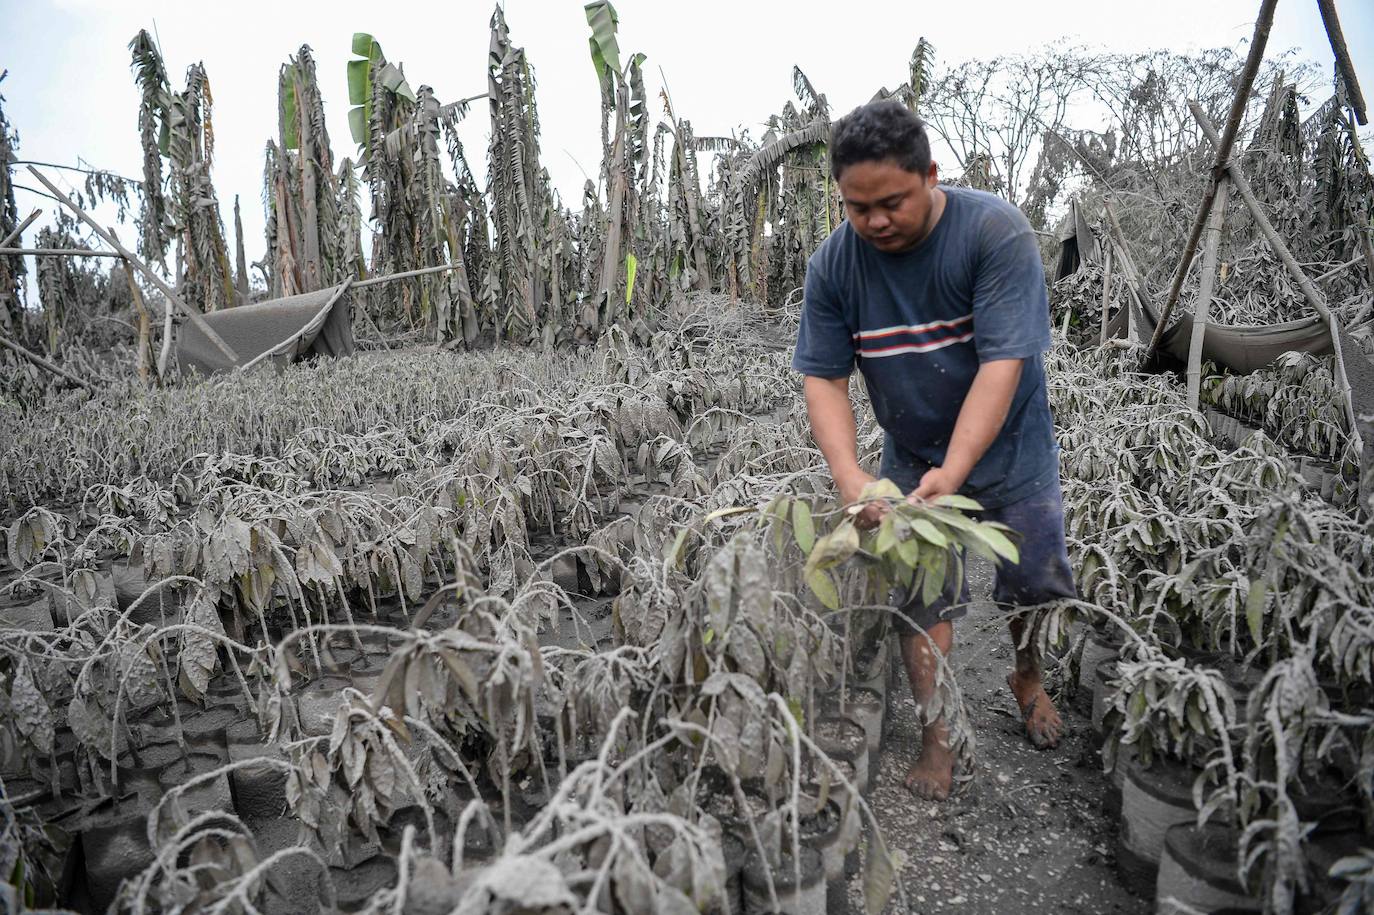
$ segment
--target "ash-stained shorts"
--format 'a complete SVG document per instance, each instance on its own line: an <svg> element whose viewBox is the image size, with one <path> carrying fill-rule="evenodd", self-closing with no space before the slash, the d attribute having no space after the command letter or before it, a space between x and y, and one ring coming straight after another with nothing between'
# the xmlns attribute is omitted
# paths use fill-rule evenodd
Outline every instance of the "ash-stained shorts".
<svg viewBox="0 0 1374 915"><path fill-rule="evenodd" d="M1005 608L1031 606L1063 598L1077 598L1077 593L1066 546L1061 485L1057 476L1053 482L1020 501L975 513L979 520L1000 522L1018 533L1019 564L1000 564L995 571L992 600ZM908 598L905 587L894 593L893 600L899 612L896 622L898 630L907 633L923 630L941 621L958 619L966 614L970 600L966 566L957 599L950 582L942 596L929 606L923 606L918 597Z"/></svg>

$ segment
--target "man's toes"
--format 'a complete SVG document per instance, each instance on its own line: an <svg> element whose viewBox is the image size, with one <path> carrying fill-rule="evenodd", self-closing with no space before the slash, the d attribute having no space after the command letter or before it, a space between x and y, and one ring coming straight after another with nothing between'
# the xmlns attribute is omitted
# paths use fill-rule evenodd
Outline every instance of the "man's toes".
<svg viewBox="0 0 1374 915"><path fill-rule="evenodd" d="M938 778L922 773L910 773L905 782L907 789L920 798L935 801L941 801L947 798L949 793L949 786L945 784Z"/></svg>
<svg viewBox="0 0 1374 915"><path fill-rule="evenodd" d="M1043 714L1034 716L1027 722L1027 733L1032 745L1038 749L1051 749L1057 746L1063 734L1063 721L1052 707Z"/></svg>

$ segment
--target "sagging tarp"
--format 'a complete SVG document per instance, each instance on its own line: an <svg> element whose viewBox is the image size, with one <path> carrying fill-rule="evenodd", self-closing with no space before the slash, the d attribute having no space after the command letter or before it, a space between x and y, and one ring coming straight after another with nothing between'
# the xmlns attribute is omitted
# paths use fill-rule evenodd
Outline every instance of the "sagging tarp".
<svg viewBox="0 0 1374 915"><path fill-rule="evenodd" d="M1060 225L1057 235L1060 246L1060 255L1055 277L1056 281L1076 272L1082 263L1096 263L1098 259L1098 246L1093 232L1084 213L1076 200L1071 200L1068 211Z"/></svg>
<svg viewBox="0 0 1374 915"><path fill-rule="evenodd" d="M1201 357L1236 374L1247 374L1270 364L1282 353L1296 351L1325 356L1333 351L1327 323L1319 317L1313 317L1274 325L1234 326L1210 324L1205 328ZM1183 364L1187 362L1194 316L1185 312L1161 337L1160 352ZM1126 312L1123 307L1108 323L1108 338L1126 337ZM1153 310L1146 303L1144 318L1144 337L1149 338L1158 320Z"/></svg>
<svg viewBox="0 0 1374 915"><path fill-rule="evenodd" d="M310 354L334 357L352 354L354 350L351 322L350 295L342 295L328 310L323 309L340 287L335 286L316 291L208 313L203 318L237 353L243 365L299 333L298 338L289 346L270 357L270 361L283 366ZM234 365L195 325L187 323L179 328L175 347L178 367L184 372L193 369L205 374L229 370Z"/></svg>

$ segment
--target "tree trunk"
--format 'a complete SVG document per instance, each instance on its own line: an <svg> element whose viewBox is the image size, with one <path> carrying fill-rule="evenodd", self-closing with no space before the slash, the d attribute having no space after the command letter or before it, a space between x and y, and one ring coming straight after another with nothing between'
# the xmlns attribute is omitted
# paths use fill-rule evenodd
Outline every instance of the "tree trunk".
<svg viewBox="0 0 1374 915"><path fill-rule="evenodd" d="M152 364L151 345L150 316L141 292L134 278L132 267L126 260L123 265L133 304L138 314L138 334L136 358L136 369L141 382L146 386L149 384L149 371Z"/></svg>
<svg viewBox="0 0 1374 915"><path fill-rule="evenodd" d="M305 287L302 291L312 291L323 288L324 283L319 242L317 187L313 152L314 144L308 107L303 103L306 98L298 70L294 88L297 97L298 131L297 161L301 171L301 186L304 239L304 262L302 266L302 276Z"/></svg>
<svg viewBox="0 0 1374 915"><path fill-rule="evenodd" d="M246 305L249 301L249 280L247 269L240 209L239 197L235 194L234 209L234 219L236 238L236 288L240 305Z"/></svg>

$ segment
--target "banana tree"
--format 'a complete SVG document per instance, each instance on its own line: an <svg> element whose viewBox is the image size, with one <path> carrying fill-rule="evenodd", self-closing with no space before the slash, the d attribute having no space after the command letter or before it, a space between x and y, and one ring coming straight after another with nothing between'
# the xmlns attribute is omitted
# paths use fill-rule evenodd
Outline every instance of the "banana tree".
<svg viewBox="0 0 1374 915"><path fill-rule="evenodd" d="M218 202L211 177L214 147L211 86L203 65L197 63L188 68L185 90L171 94L167 111L167 152L172 190L171 211L176 228L184 243L184 296L207 312L231 305L235 297L232 268Z"/></svg>
<svg viewBox="0 0 1374 915"><path fill-rule="evenodd" d="M628 308L627 296L621 295L621 265L629 267L629 238L633 230L632 217L637 210L635 177L648 155L648 115L641 67L646 55L635 53L622 65L617 41L618 15L609 0L596 0L583 8L592 31L589 41L591 55L601 88L603 159L600 179L607 190L607 207L603 219L605 242L599 274L592 295L584 300L576 334L583 343L595 338L601 328L616 322Z"/></svg>
<svg viewBox="0 0 1374 915"><path fill-rule="evenodd" d="M496 258L503 336L524 343L538 336L548 280L536 252L536 230L547 227L547 217L552 208L547 179L539 166L539 126L534 94L534 75L523 49L512 45L504 16L499 5L492 15L488 67L488 98L491 120L488 177L488 188L496 234Z"/></svg>
<svg viewBox="0 0 1374 915"><path fill-rule="evenodd" d="M377 295L388 311L412 324L433 325L438 340L474 341L480 325L464 256L464 227L461 215L471 208L458 202L465 192L448 181L442 169L440 140L445 138L453 169L461 181L471 174L454 131L472 99L441 105L428 86L413 91L399 67L387 62L379 43L368 33L355 33L352 48L356 58L348 62L351 135L360 148L359 156L371 196L373 223L377 226L373 248L373 271L389 274L456 262L459 269L386 285Z"/></svg>
<svg viewBox="0 0 1374 915"><path fill-rule="evenodd" d="M679 288L709 292L711 288L711 274L708 258L704 205L701 195L696 145L690 120L676 118L666 91L663 98L667 124L674 136L667 178L667 214L669 243L669 280Z"/></svg>
<svg viewBox="0 0 1374 915"><path fill-rule="evenodd" d="M340 199L333 179L334 168L313 55L305 45L280 69L278 103L278 137L275 148L269 148L265 195L268 202L268 264L272 296L286 296L320 289L341 281L347 273L347 241L341 234Z"/></svg>
<svg viewBox="0 0 1374 915"><path fill-rule="evenodd" d="M20 297L26 268L22 256L0 256L0 327L13 334L23 337L24 313ZM14 153L18 137L12 131L3 111L4 97L0 94L0 238L7 238L19 225L10 165L15 157ZM0 82L5 75L0 72Z"/></svg>
<svg viewBox="0 0 1374 915"><path fill-rule="evenodd" d="M140 30L129 45L132 56L131 66L135 72L135 81L140 93L138 120L143 157L143 188L138 249L143 258L159 264L164 260L174 233L168 203L164 194L164 179L161 162L169 141L168 120L170 86L160 52L147 30Z"/></svg>

